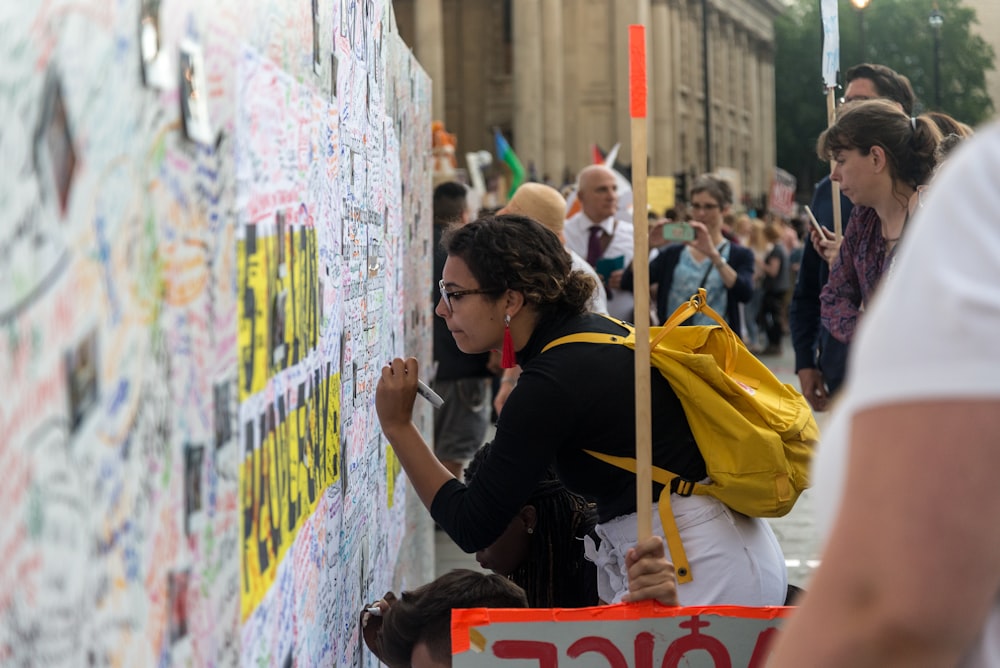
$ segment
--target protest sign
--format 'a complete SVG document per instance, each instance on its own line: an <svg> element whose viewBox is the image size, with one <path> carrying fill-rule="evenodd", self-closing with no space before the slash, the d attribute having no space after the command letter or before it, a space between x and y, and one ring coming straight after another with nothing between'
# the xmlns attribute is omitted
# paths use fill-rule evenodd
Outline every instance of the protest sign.
<svg viewBox="0 0 1000 668"><path fill-rule="evenodd" d="M477 609L453 611L452 624L453 667L460 668L507 665L546 668L571 667L651 668L656 665L665 668L681 665L693 667L755 667L764 665L782 618L790 614L792 608L723 606L707 607L666 607L650 601L576 609Z"/></svg>

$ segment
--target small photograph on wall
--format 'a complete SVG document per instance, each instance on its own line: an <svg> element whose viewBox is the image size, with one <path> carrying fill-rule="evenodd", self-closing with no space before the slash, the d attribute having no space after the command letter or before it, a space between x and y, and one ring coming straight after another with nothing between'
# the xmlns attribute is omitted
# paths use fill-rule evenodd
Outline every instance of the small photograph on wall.
<svg viewBox="0 0 1000 668"><path fill-rule="evenodd" d="M139 42L141 62L141 69L143 82L146 87L163 90L167 88L169 84L168 66L166 53L161 42L160 17L160 8L161 0L142 0L139 18Z"/></svg>
<svg viewBox="0 0 1000 668"><path fill-rule="evenodd" d="M276 257L277 274L278 278L284 278L287 274L287 267L286 246L288 243L286 236L288 231L287 224L287 216L284 210L276 211L275 219L276 235Z"/></svg>
<svg viewBox="0 0 1000 668"><path fill-rule="evenodd" d="M330 102L335 104L338 96L337 86L338 88L338 77L339 61L337 56L334 52L331 56L331 71L330 94Z"/></svg>
<svg viewBox="0 0 1000 668"><path fill-rule="evenodd" d="M97 331L95 328L72 349L65 354L65 362L71 433L76 431L88 415L96 406L98 402L98 348Z"/></svg>
<svg viewBox="0 0 1000 668"><path fill-rule="evenodd" d="M319 7L319 0L311 0L312 12L313 46L313 68L316 75L321 74L321 57L320 34Z"/></svg>
<svg viewBox="0 0 1000 668"><path fill-rule="evenodd" d="M272 306L271 320L272 364L274 368L279 370L286 368L286 316L287 290L282 290L275 295Z"/></svg>
<svg viewBox="0 0 1000 668"><path fill-rule="evenodd" d="M183 125L185 134L189 140L206 145L213 144L210 122L208 115L206 74L204 70L204 60L201 47L190 40L184 40L180 47L179 62L181 101Z"/></svg>
<svg viewBox="0 0 1000 668"><path fill-rule="evenodd" d="M220 449L233 440L235 433L234 425L235 415L235 386L231 380L226 379L213 385L213 410L215 450Z"/></svg>
<svg viewBox="0 0 1000 668"><path fill-rule="evenodd" d="M382 245L380 239L374 236L370 236L368 241L367 258L367 269L369 278L374 278L378 276L381 268Z"/></svg>
<svg viewBox="0 0 1000 668"><path fill-rule="evenodd" d="M196 532L198 528L197 524L203 507L203 491L202 486L203 474L204 446L188 443L184 450L184 494L185 516L185 531L189 536Z"/></svg>
<svg viewBox="0 0 1000 668"><path fill-rule="evenodd" d="M60 214L65 214L70 190L77 161L61 80L54 67L49 67L43 91L42 112L36 132L34 151L36 170L42 184L42 191L53 195L59 206Z"/></svg>
<svg viewBox="0 0 1000 668"><path fill-rule="evenodd" d="M167 579L168 623L167 635L169 643L173 644L188 636L188 598L187 594L190 583L190 570L168 572Z"/></svg>

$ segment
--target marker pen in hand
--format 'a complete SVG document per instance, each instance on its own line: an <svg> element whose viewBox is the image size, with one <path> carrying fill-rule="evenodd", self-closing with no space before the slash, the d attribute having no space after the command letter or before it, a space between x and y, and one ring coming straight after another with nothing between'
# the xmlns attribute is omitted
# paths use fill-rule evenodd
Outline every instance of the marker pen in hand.
<svg viewBox="0 0 1000 668"><path fill-rule="evenodd" d="M417 390L418 394L430 402L435 409L440 408L444 402L443 398L434 391L422 381L418 379L417 384Z"/></svg>
<svg viewBox="0 0 1000 668"><path fill-rule="evenodd" d="M374 616L381 617L382 615L382 611L380 607L376 606L366 608L366 612Z"/></svg>
<svg viewBox="0 0 1000 668"><path fill-rule="evenodd" d="M436 409L441 407L444 403L444 399L422 381L418 378L417 383L417 393L429 402ZM391 362L386 364L391 368Z"/></svg>

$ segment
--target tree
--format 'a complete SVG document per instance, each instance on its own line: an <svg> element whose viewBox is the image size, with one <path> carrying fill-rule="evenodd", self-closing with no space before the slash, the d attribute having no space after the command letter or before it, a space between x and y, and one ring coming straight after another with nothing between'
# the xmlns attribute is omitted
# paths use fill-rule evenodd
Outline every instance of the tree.
<svg viewBox="0 0 1000 668"><path fill-rule="evenodd" d="M800 194L808 198L810 187L829 169L815 157L815 140L826 125L826 101L820 61L823 37L819 13L820 0L792 0L789 9L775 21L776 56L775 61L777 126L777 155L779 165L797 176ZM861 18L849 0L839 0L841 74L857 62L872 62L887 65L910 78L918 99L917 113L932 108L934 100L934 35L928 21L933 5L932 0L872 0L863 12L865 55L861 54ZM944 21L940 31L940 58L941 110L960 120L975 125L989 119L995 110L986 90L985 71L995 68L995 55L991 46L970 30L978 20L974 10L963 6L961 0L936 0Z"/></svg>

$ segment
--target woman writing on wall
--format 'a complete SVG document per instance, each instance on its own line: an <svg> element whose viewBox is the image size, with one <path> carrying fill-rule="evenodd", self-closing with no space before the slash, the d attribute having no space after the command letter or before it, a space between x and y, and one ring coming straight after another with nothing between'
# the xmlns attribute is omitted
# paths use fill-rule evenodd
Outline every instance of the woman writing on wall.
<svg viewBox="0 0 1000 668"><path fill-rule="evenodd" d="M590 552L598 567L598 591L602 601L617 602L627 593L626 550L636 542L636 475L604 463L584 452L588 449L614 456L632 457L635 451L634 352L623 346L570 343L541 352L548 342L577 331L625 334L625 329L608 319L585 311L594 280L571 269L570 260L555 234L531 220L514 214L484 218L449 233L442 241L448 253L436 315L445 319L460 349L468 353L504 348L507 364L519 363L523 372L499 419L491 453L468 485L463 485L438 464L411 419L419 365L415 359L395 359L383 369L376 391L376 407L383 430L419 496L434 518L460 547L470 553L491 545L515 517L551 465L569 490L596 502L601 547ZM780 547L767 522L737 514L710 496L671 496L672 508L690 564L691 581L679 585L678 594L681 605L779 605L785 600L787 575ZM706 468L676 393L659 373L651 378L652 463L694 481L706 479ZM654 534L663 535L658 516L654 511Z"/></svg>
<svg viewBox="0 0 1000 668"><path fill-rule="evenodd" d="M910 118L894 104L884 100L868 100L849 104L838 116L837 121L819 136L816 153L823 160L833 160L835 164L831 177L855 206L837 258L831 266L830 277L820 295L822 323L835 338L847 344L852 340L860 313L871 298L882 276L890 265L916 204L918 186L928 183L936 163L934 155L942 135L934 121L925 116Z"/></svg>

